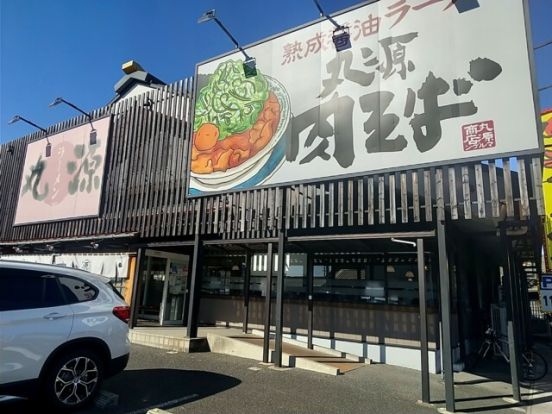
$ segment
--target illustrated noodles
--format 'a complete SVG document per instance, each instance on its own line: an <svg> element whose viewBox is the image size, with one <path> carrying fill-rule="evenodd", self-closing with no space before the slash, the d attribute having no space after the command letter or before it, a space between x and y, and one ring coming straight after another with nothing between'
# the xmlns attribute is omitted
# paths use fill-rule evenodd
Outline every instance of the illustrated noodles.
<svg viewBox="0 0 552 414"><path fill-rule="evenodd" d="M257 70L257 76L245 78L241 61L227 61L220 64L211 76L207 85L201 89L196 103L191 168L194 173L207 174L217 171L224 171L237 166L252 158L270 142L279 124L281 107L276 96L270 89L266 78Z"/></svg>

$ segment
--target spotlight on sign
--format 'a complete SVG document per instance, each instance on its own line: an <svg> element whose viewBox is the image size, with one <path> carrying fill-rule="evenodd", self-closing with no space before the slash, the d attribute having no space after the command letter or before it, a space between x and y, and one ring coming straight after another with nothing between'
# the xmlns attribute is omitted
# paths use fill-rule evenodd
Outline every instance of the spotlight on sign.
<svg viewBox="0 0 552 414"><path fill-rule="evenodd" d="M334 30L332 38L335 47L337 52L343 51L351 48L351 45L349 29L348 27L343 27L343 26Z"/></svg>
<svg viewBox="0 0 552 414"><path fill-rule="evenodd" d="M343 51L351 48L351 44L350 37L349 28L341 25L335 21L332 17L325 13L320 4L318 0L313 0L318 10L319 10L320 16L325 18L332 23L335 27L332 38L335 47L337 52Z"/></svg>
<svg viewBox="0 0 552 414"><path fill-rule="evenodd" d="M249 56L229 31L223 24L221 20L216 16L214 8L204 13L198 20L198 24L210 21L215 21L215 22L231 40L239 51L244 55L245 59L243 66L244 74L246 78L252 77L257 75L256 66L256 62L254 58Z"/></svg>

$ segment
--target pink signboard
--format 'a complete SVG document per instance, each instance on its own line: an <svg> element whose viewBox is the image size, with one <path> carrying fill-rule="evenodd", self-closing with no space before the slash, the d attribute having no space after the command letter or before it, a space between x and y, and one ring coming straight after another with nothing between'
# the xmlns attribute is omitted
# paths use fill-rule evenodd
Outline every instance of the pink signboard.
<svg viewBox="0 0 552 414"><path fill-rule="evenodd" d="M32 143L28 144L22 176L14 225L69 219L78 217L97 216L99 212L107 145L108 143L111 118L106 117L87 124L56 134ZM51 144L51 154L47 157L47 143Z"/></svg>

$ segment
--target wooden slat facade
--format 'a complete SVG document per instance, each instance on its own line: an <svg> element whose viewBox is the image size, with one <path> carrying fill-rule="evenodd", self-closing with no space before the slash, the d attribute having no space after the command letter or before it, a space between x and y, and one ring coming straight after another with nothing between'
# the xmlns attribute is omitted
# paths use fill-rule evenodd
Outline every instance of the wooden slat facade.
<svg viewBox="0 0 552 414"><path fill-rule="evenodd" d="M279 215L285 228L301 230L339 227L348 228L386 224L428 223L446 216L453 220L497 218L505 214L509 217L527 218L533 202L539 215L545 214L542 190L542 161L539 156L493 160L396 172L371 174L361 177L252 190L190 199L186 197L186 181L187 156L191 126L192 79L186 79L94 111L92 115L94 119L111 114L113 120L104 176L103 195L99 217L13 226L26 145L45 136L41 131L0 146L0 242L5 245L37 240L103 236L118 234L137 233L139 238L156 239L192 238L197 228L203 234L228 239L275 237L280 227ZM52 134L86 123L86 117L80 116L50 127L48 133Z"/></svg>

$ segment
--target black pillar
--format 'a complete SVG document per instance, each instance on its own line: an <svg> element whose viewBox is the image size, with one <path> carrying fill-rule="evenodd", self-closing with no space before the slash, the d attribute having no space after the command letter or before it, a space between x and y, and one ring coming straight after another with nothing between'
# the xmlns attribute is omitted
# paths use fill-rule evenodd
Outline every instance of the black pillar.
<svg viewBox="0 0 552 414"><path fill-rule="evenodd" d="M243 332L247 333L248 328L249 312L250 290L251 263L252 254L249 251L246 255L245 263L242 267L242 278L244 281L244 299Z"/></svg>
<svg viewBox="0 0 552 414"><path fill-rule="evenodd" d="M443 220L437 220L438 253L439 257L439 269L441 312L442 338L441 349L443 365L442 369L444 373L445 387L446 410L450 412L455 412L454 379L452 357L451 326L450 282L446 244L445 224Z"/></svg>
<svg viewBox="0 0 552 414"><path fill-rule="evenodd" d="M197 327L199 309L201 278L203 270L203 255L204 245L198 231L196 231L194 241L194 249L192 257L192 267L189 299L187 329L187 338L197 338L198 325Z"/></svg>
<svg viewBox="0 0 552 414"><path fill-rule="evenodd" d="M139 248L137 253L134 272L134 282L132 288L131 302L130 305L131 307L129 323L129 329L133 329L136 325L137 319L137 314L139 303L138 294L140 289L141 283L141 279L140 274L142 262L143 250L142 248Z"/></svg>
<svg viewBox="0 0 552 414"><path fill-rule="evenodd" d="M517 332L519 332L516 315L516 285L511 274L515 270L511 255L510 243L507 236L505 223L500 223L500 236L503 249L504 260L503 264L505 296L506 296L507 321L507 328L510 363L510 367L513 399L521 402L521 397L519 379L519 363L518 358L519 352L518 337Z"/></svg>
<svg viewBox="0 0 552 414"><path fill-rule="evenodd" d="M427 316L426 283L424 247L424 240L420 238L417 241L418 282L419 286L419 302L420 324L420 340L421 362L421 372L422 402L426 403L430 403L429 367L428 358Z"/></svg>
<svg viewBox="0 0 552 414"><path fill-rule="evenodd" d="M284 253L284 242L285 240L284 231L280 231L278 239L278 265L277 276L276 299L276 318L275 323L276 327L275 338L275 355L274 362L277 367L282 367L282 353L283 331L283 298L285 266Z"/></svg>
<svg viewBox="0 0 552 414"><path fill-rule="evenodd" d="M312 253L307 253L307 282L308 316L308 348L313 350L313 301L314 303L313 294L314 286L313 268L314 262Z"/></svg>
<svg viewBox="0 0 552 414"><path fill-rule="evenodd" d="M271 310L272 283L273 263L273 244L269 242L267 250L267 269L266 286L265 309L264 314L265 318L264 325L263 352L263 362L268 364L269 360L270 340Z"/></svg>

